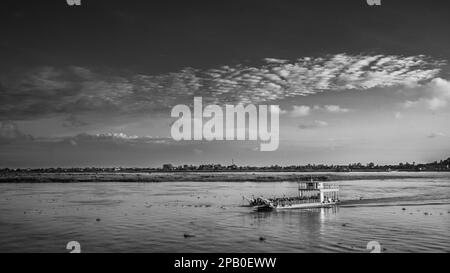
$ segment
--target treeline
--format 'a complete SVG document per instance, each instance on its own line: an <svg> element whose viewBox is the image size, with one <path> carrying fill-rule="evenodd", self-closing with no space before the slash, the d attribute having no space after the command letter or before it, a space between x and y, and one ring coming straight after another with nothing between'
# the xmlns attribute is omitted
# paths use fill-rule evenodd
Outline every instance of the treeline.
<svg viewBox="0 0 450 273"><path fill-rule="evenodd" d="M364 164L360 163L356 163L345 165L335 165L317 164L299 165L283 166L275 165L263 167L247 166L238 166L234 164L226 166L219 164L189 165L185 165L175 166L171 164L165 164L161 167L157 168L136 168L122 167L100 168L95 167L77 168L28 168L24 169L16 168L8 168L0 169L2 173L20 172L41 173L140 173L163 172L237 172L315 172L323 171L328 172L378 172L401 171L450 171L450 158L430 163L420 164L406 162L395 165L377 165L373 163Z"/></svg>

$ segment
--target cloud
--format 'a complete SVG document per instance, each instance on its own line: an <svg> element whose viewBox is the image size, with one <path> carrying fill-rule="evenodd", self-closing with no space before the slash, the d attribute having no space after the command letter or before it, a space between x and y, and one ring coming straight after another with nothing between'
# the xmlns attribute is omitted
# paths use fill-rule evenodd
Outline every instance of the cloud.
<svg viewBox="0 0 450 273"><path fill-rule="evenodd" d="M80 115L85 113L122 115L161 113L179 103L192 103L193 96L202 96L205 103L225 104L252 103L256 104L300 96L307 96L324 92L334 92L344 90L361 90L397 86L416 86L437 76L443 63L423 56L414 56L406 57L391 55L358 55L339 54L320 57L305 57L294 60L283 60L272 58L267 58L257 65L226 65L205 69L185 68L175 72L157 75L136 74L129 71L114 71L72 66L66 67L39 67L11 72L7 75L0 76L0 116L8 120L26 120L61 115ZM433 107L442 107L441 101L429 101Z"/></svg>
<svg viewBox="0 0 450 273"><path fill-rule="evenodd" d="M324 121L318 120L313 121L315 122L309 123L300 124L299 123L298 128L303 130L319 128L328 126L328 123Z"/></svg>
<svg viewBox="0 0 450 273"><path fill-rule="evenodd" d="M309 106L293 106L293 108L292 110L288 112L288 115L292 117L302 117L307 116L309 115L311 111L311 107Z"/></svg>
<svg viewBox="0 0 450 273"><path fill-rule="evenodd" d="M267 63L278 64L284 64L290 62L287 60L282 59L270 58L266 58L263 60Z"/></svg>
<svg viewBox="0 0 450 273"><path fill-rule="evenodd" d="M168 144L172 145L176 142L172 139L167 137L151 136L144 136L130 135L120 132L113 132L93 134L84 133L72 136L58 137L35 137L21 132L16 124L12 122L0 122L0 144L7 144L19 142L52 143L68 143L73 146L76 146L81 143L104 143L127 144L133 144L137 143L146 144Z"/></svg>
<svg viewBox="0 0 450 273"><path fill-rule="evenodd" d="M314 109L317 110L323 110L330 113L347 113L351 111L350 109L341 107L342 106L336 105L327 105L323 106L314 106Z"/></svg>
<svg viewBox="0 0 450 273"><path fill-rule="evenodd" d="M232 67L224 66L206 71L207 76L213 74L215 79L220 77L220 81L214 81L213 90L217 90L218 99L225 94L235 94L239 91L239 99L244 102L255 102L281 99L294 96L306 96L323 92L356 89L364 90L376 87L386 87L402 85L408 86L418 84L422 81L434 78L439 72L440 62L432 61L423 56L415 56L409 57L377 55L373 56L340 54L330 56L314 58L309 57L301 58L291 62L266 60L267 63L259 67L253 67L240 65Z"/></svg>
<svg viewBox="0 0 450 273"><path fill-rule="evenodd" d="M426 108L430 110L436 111L448 107L450 104L450 82L444 79L440 78L435 78L427 84L420 88L419 98L412 100L408 100L403 103L403 108L413 108L417 107Z"/></svg>
<svg viewBox="0 0 450 273"><path fill-rule="evenodd" d="M64 120L63 125L63 127L81 127L89 125L90 124L86 122L73 115L70 116Z"/></svg>
<svg viewBox="0 0 450 273"><path fill-rule="evenodd" d="M61 140L68 141L73 141L77 143L81 141L86 142L105 142L126 143L137 143L160 144L168 144L173 142L173 140L169 138L163 137L143 136L129 135L120 132L118 133L108 132L110 133L90 134L85 133L70 137L66 137Z"/></svg>
<svg viewBox="0 0 450 273"><path fill-rule="evenodd" d="M327 110L326 111L333 113L347 113L351 110L350 109L339 107L341 106L335 105L326 105L323 107Z"/></svg>
<svg viewBox="0 0 450 273"><path fill-rule="evenodd" d="M353 110L350 109L341 107L342 106L336 105L326 105L322 106L316 105L312 107L310 106L300 105L302 106L293 106L291 111L282 110L281 109L280 114L286 114L291 117L302 117L310 115L313 110L320 111L324 111L330 113L336 114L337 113L347 113Z"/></svg>
<svg viewBox="0 0 450 273"><path fill-rule="evenodd" d="M176 101L184 96L191 98L194 90L198 89L195 83L195 75L186 69L179 72L156 76L138 75L121 75L107 71L99 72L87 68L75 67L69 67L60 69L52 67L40 67L5 77L0 77L3 87L0 97L0 116L14 120L32 119L62 115L74 116L85 113L123 115L140 113L145 114L164 110L170 105L176 104ZM65 124L70 126L70 120Z"/></svg>
<svg viewBox="0 0 450 273"><path fill-rule="evenodd" d="M427 136L429 138L445 137L446 135L443 133L437 132L439 133L432 133Z"/></svg>
<svg viewBox="0 0 450 273"><path fill-rule="evenodd" d="M6 121L2 121L4 122L0 122L0 143L7 143L21 141L29 141L33 140L33 136L25 134L21 132L16 124L12 122Z"/></svg>

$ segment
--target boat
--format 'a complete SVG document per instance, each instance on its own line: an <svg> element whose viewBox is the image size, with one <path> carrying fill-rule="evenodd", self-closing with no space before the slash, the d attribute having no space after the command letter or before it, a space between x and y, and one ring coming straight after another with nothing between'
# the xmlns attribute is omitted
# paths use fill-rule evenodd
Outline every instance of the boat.
<svg viewBox="0 0 450 273"><path fill-rule="evenodd" d="M262 196L258 197L249 198L243 197L249 201L250 206L257 210L275 210L298 209L330 207L339 203L339 186L337 183L327 182L316 182L311 180L310 182L298 182L298 196L292 197L288 197L284 196L282 197L266 198Z"/></svg>

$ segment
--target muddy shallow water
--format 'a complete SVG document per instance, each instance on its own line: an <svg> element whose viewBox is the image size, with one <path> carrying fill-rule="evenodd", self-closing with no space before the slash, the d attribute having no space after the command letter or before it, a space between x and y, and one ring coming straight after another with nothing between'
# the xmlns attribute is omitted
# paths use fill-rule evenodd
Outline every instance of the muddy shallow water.
<svg viewBox="0 0 450 273"><path fill-rule="evenodd" d="M378 241L384 252L450 252L450 174L438 173L431 179L428 174L422 178L409 178L372 180L340 180L342 205L334 208L272 212L255 212L245 205L242 195L296 195L297 184L292 182L178 182L156 183L39 183L0 184L0 252L68 252L65 245L70 241L79 241L83 252L368 252L366 246L369 241Z"/></svg>

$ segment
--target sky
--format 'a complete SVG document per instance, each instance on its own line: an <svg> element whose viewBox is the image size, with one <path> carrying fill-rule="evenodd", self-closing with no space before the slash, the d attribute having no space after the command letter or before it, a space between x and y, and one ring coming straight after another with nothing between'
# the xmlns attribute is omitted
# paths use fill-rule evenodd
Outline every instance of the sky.
<svg viewBox="0 0 450 273"><path fill-rule="evenodd" d="M81 0L81 6L68 6L65 0L31 1L12 1L6 0L0 12L0 167L76 167L91 166L158 167L165 163L182 164L231 164L260 166L273 165L374 163L427 162L448 158L450 154L450 35L450 5L444 1L382 1L382 6L368 6L365 0L327 1L211 1L147 1ZM253 141L176 141L171 138L171 109L178 104L192 105L195 96L202 97L205 104L280 105L280 145L276 151L264 152L259 150L260 143Z"/></svg>

